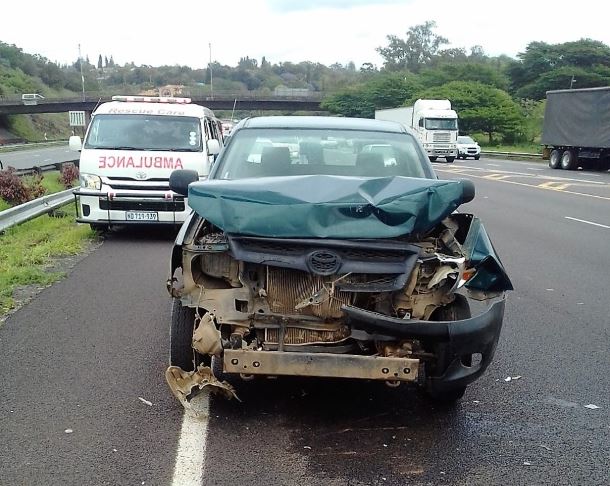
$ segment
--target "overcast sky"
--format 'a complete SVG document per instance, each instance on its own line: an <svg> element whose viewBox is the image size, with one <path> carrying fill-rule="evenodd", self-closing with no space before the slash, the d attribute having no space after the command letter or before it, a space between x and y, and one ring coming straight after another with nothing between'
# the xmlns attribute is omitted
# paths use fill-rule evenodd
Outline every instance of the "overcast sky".
<svg viewBox="0 0 610 486"><path fill-rule="evenodd" d="M263 55L271 62L292 61L311 61L326 64L355 62L357 66L367 61L379 66L383 63L375 48L386 44L386 34L404 36L408 28L431 19L437 23L436 33L448 38L452 47L470 47L480 44L488 55L504 54L514 57L532 41L556 43L587 37L610 44L610 32L605 11L599 11L603 2L588 0L573 2L558 0L460 0L297 0L183 0L175 2L136 2L112 0L83 1L53 0L26 3L3 1L0 5L0 41L16 45L26 52L40 54L54 61L70 63L78 58L78 43L94 65L99 55L112 57L120 64L133 61L138 65L187 65L197 69L207 65L211 47L213 61L234 66L242 55L260 60Z"/></svg>

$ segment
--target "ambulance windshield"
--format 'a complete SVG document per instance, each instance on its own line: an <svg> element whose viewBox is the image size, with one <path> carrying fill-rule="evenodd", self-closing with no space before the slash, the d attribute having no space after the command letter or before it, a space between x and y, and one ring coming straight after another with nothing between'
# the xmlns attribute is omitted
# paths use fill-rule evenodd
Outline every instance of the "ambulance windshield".
<svg viewBox="0 0 610 486"><path fill-rule="evenodd" d="M201 126L198 118L180 116L129 114L100 114L93 118L84 147L90 149L110 149L195 152L202 152Z"/></svg>

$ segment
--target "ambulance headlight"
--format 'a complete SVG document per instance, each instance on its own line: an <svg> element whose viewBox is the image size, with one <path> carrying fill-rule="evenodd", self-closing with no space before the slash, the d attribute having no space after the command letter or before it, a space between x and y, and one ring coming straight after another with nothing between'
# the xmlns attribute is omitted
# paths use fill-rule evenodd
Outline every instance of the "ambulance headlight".
<svg viewBox="0 0 610 486"><path fill-rule="evenodd" d="M80 176L80 184L82 188L100 190L101 188L101 178L96 175L81 173Z"/></svg>

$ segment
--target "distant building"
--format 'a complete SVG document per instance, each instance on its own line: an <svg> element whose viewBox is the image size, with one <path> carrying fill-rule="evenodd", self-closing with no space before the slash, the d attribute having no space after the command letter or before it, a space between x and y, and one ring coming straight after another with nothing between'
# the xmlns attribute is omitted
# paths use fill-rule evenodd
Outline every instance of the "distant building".
<svg viewBox="0 0 610 486"><path fill-rule="evenodd" d="M278 85L274 90L274 95L277 96L305 97L310 96L312 92L309 88L289 88L283 85Z"/></svg>
<svg viewBox="0 0 610 486"><path fill-rule="evenodd" d="M183 95L183 85L167 85L157 88L150 89L139 93L139 95L146 96L176 97L179 97Z"/></svg>

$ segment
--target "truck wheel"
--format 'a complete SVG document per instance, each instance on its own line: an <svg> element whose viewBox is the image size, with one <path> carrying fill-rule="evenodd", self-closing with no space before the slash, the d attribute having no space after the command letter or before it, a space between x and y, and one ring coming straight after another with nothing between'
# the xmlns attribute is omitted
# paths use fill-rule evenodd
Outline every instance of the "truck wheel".
<svg viewBox="0 0 610 486"><path fill-rule="evenodd" d="M437 157L435 156L429 156L429 160L433 162L437 160Z"/></svg>
<svg viewBox="0 0 610 486"><path fill-rule="evenodd" d="M449 163L453 163L455 159L455 157L451 156L447 156L446 158L446 162Z"/></svg>
<svg viewBox="0 0 610 486"><path fill-rule="evenodd" d="M557 149L553 149L550 155L549 160L549 167L553 169L557 169L560 168L561 161L562 157L562 155L561 151Z"/></svg>
<svg viewBox="0 0 610 486"><path fill-rule="evenodd" d="M431 320L438 321L451 321L467 319L471 317L471 311L467 299L462 295L456 293L454 302L446 306L438 308L432 315ZM426 395L436 402L446 404L451 404L462 398L466 390L466 386L462 386L453 389L440 391L430 389L430 386L426 390ZM466 365L470 367L472 360L471 355L461 361Z"/></svg>
<svg viewBox="0 0 610 486"><path fill-rule="evenodd" d="M565 170L573 170L577 168L577 159L574 151L570 150L565 150L562 155L561 160L561 168Z"/></svg>
<svg viewBox="0 0 610 486"><path fill-rule="evenodd" d="M170 349L169 364L172 366L177 366L186 371L193 371L199 364L204 363L209 365L210 360L209 356L205 356L198 353L192 348L192 341L195 319L195 308L183 307L179 299L173 299L171 314L170 341Z"/></svg>

